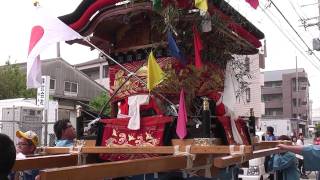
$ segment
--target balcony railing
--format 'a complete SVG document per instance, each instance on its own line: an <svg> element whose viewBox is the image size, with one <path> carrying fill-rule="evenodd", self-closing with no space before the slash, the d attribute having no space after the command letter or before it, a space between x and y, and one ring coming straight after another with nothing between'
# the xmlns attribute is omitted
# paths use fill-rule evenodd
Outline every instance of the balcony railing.
<svg viewBox="0 0 320 180"><path fill-rule="evenodd" d="M282 94L282 86L278 86L276 87L264 87L260 88L262 89L262 94Z"/></svg>

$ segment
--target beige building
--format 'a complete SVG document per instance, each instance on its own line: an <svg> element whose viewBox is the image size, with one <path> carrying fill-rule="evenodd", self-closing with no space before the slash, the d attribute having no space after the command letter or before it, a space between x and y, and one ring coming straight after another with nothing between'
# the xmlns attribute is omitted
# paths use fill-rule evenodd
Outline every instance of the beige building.
<svg viewBox="0 0 320 180"><path fill-rule="evenodd" d="M108 65L107 61L103 58L98 58L93 60L78 64L75 65L76 68L85 74L91 79L95 81L104 87L109 90L110 89L109 86L108 69Z"/></svg>
<svg viewBox="0 0 320 180"><path fill-rule="evenodd" d="M263 75L260 70L265 68L264 67L264 63L265 59L263 54L255 54L257 55L252 55L248 56L243 60L248 61L244 63L249 65L246 67L250 69L248 69L250 76L251 74L251 78L246 79L249 83L249 87L242 95L242 96L237 98L234 108L236 114L240 116L250 116L250 109L253 109L254 114L257 120L263 116L265 107L261 99L261 88L264 84L264 79Z"/></svg>

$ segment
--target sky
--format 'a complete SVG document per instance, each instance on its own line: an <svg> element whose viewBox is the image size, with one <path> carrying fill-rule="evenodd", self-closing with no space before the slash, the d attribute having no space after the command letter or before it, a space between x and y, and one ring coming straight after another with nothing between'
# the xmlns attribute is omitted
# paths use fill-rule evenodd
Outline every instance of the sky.
<svg viewBox="0 0 320 180"><path fill-rule="evenodd" d="M284 20L273 5L266 8L269 0L260 0L260 6L256 11L252 8L243 0L225 0L263 32L267 42L267 53L266 66L265 70L275 70L296 68L296 64L295 60L297 55L299 68L304 68L308 74L310 83L310 98L313 102L313 108L320 108L320 83L317 82L320 77L320 61L307 53L307 48ZM26 62L29 38L32 21L31 15L32 13L32 0L10 0L8 1L3 1L0 7L0 20L1 24L0 33L2 37L0 41L0 65L3 65L9 58L11 63L18 62ZM317 26L310 27L305 29L299 19L304 19L319 16L319 10L317 5L303 6L303 5L316 3L318 0L272 0L296 30L310 48L312 48L312 38L319 38L320 32ZM97 51L92 51L87 47L80 45L70 45L63 43L61 45L61 56L71 64L81 63L98 57ZM70 13L77 7L81 0L40 0L41 6L47 9L49 13L55 16L59 16ZM56 49L54 44L41 54L41 59L53 58L56 57ZM306 23L316 23L318 20L311 20ZM316 51L313 52L320 58L320 53ZM292 41L297 48L294 47L290 41ZM286 36L290 39L289 41Z"/></svg>

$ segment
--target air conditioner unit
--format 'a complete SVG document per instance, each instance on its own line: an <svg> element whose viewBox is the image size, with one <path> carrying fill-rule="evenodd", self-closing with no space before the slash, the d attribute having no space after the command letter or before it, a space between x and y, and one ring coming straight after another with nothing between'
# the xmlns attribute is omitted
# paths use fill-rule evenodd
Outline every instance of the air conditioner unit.
<svg viewBox="0 0 320 180"><path fill-rule="evenodd" d="M320 40L318 38L314 38L312 42L314 43L312 43L313 45L313 50L320 51Z"/></svg>

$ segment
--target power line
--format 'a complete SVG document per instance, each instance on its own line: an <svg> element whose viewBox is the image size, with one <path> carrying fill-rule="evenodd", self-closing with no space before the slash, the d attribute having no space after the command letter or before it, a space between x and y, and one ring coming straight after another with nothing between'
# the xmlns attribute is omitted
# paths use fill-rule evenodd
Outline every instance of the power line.
<svg viewBox="0 0 320 180"><path fill-rule="evenodd" d="M285 33L283 31L284 28L283 27L281 21L278 17L273 14L271 10L267 11L270 12L268 13L272 15L272 17L274 17L277 21L278 19L278 24L275 22L276 21L269 18L272 22L273 20L273 24L277 25L279 30L280 31L281 31L283 35L287 36L287 38L291 41L295 41L291 43L296 43L301 49L305 49L304 48L299 42L299 41L290 34L289 35L289 31Z"/></svg>
<svg viewBox="0 0 320 180"><path fill-rule="evenodd" d="M269 12L272 16L278 20L279 24L278 24L275 22L272 23L279 26L278 28L280 32L281 30L281 32L284 36L288 36L286 37L289 41L293 41L295 42L291 42L294 43L300 47L301 49L305 49L304 48L297 39L292 36L293 35L288 34L289 32L284 33L282 29L284 29L280 26L282 25L281 20L279 20L279 18L273 14L271 10L269 10ZM273 20L269 18L271 21Z"/></svg>
<svg viewBox="0 0 320 180"><path fill-rule="evenodd" d="M288 0L288 1L295 12L298 16L300 20L306 19L304 17L300 16L300 15L297 10L293 4L290 0Z"/></svg>
<svg viewBox="0 0 320 180"><path fill-rule="evenodd" d="M288 20L283 14L280 10L274 3L272 0L270 0L271 4L274 5L274 6L276 9L281 15L285 20L287 23L296 34L308 49L308 51L312 52L312 55L320 62L320 60L315 54L314 52L313 54L312 50L303 39L300 35L291 24Z"/></svg>
<svg viewBox="0 0 320 180"><path fill-rule="evenodd" d="M285 37L296 49L297 50L299 51L301 55L305 57L316 69L320 71L320 68L311 60L306 56L304 52L300 50L297 46L288 36L281 28L274 20L273 18L272 20L272 16L271 18L268 13L262 8L261 8L264 13L269 19L277 28Z"/></svg>
<svg viewBox="0 0 320 180"><path fill-rule="evenodd" d="M306 21L313 19L315 18L307 18L307 16L301 9L302 17L296 8L295 9L295 5L290 1L292 0L288 0L288 2L289 2L291 6L294 10L297 15L305 28L305 31L309 32L308 33L311 37L311 38L315 36L311 33L311 32L306 29L305 25ZM301 5L297 4L298 7ZM317 19L318 19L318 17L314 17Z"/></svg>
<svg viewBox="0 0 320 180"><path fill-rule="evenodd" d="M300 6L302 7L315 5L320 4L318 3L313 3L311 4L307 4Z"/></svg>

